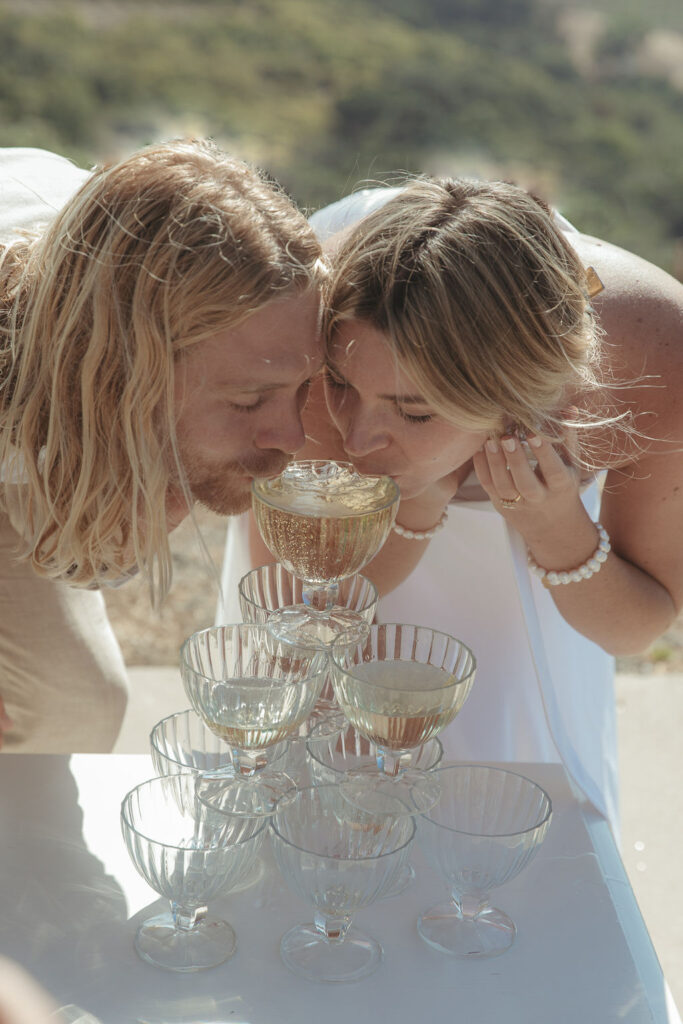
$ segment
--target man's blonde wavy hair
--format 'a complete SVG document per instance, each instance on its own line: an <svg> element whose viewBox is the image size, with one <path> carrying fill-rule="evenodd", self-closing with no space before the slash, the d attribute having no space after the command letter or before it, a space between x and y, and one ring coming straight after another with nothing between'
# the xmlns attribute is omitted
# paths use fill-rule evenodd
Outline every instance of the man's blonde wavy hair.
<svg viewBox="0 0 683 1024"><path fill-rule="evenodd" d="M603 387L600 359L600 335L588 300L586 271L543 202L517 186L503 182L418 178L410 180L399 194L356 225L337 248L327 285L324 335L329 346L339 322L360 317L384 333L403 368L438 415L464 429L496 433L511 429L540 432L551 438L561 438L569 425L591 427L617 422L619 416L596 412L592 400L568 421L566 405ZM586 430L579 432L578 462L592 468L610 455Z"/></svg>
<svg viewBox="0 0 683 1024"><path fill-rule="evenodd" d="M151 146L110 167L96 170L40 237L16 241L0 254L0 463L5 479L22 483L4 488L15 521L22 522L27 556L38 574L88 587L118 577L137 565L149 578L153 602L159 603L169 588L172 573L165 509L170 478L184 479L177 455L173 408L174 362L181 350L242 321L277 296L319 284L320 249L309 225L283 192L260 173L203 141L177 141Z"/></svg>

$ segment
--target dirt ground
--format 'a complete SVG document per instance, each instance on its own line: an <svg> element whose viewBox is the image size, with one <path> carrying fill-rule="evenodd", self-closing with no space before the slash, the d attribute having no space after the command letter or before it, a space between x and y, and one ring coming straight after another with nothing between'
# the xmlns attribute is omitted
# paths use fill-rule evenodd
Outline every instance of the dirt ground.
<svg viewBox="0 0 683 1024"><path fill-rule="evenodd" d="M176 665L181 642L194 631L211 625L214 619L218 590L217 576L222 564L226 520L200 508L195 517L208 552L214 564L213 573L209 568L191 520L187 520L170 536L174 562L174 583L166 603L160 613L151 609L146 584L138 580L133 580L120 589L105 593L109 615L127 663L132 666L155 665ZM618 659L618 671L626 673L652 673L683 672L683 616L653 645L645 655Z"/></svg>
<svg viewBox="0 0 683 1024"><path fill-rule="evenodd" d="M216 575L220 573L226 529L226 520L198 507L196 521L214 566L213 573L208 565L206 555L202 550L193 521L187 519L175 530L170 539L174 563L173 585L163 608L158 611L151 609L147 584L139 579L134 579L119 589L104 591L109 617L122 649L127 664L132 666L153 665L165 666L177 664L180 646L190 633L213 624L218 594L218 583Z"/></svg>

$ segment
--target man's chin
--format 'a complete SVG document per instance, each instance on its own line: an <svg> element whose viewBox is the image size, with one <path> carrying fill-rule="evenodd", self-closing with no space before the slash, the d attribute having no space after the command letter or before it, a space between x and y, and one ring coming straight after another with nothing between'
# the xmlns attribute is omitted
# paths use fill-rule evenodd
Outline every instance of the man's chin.
<svg viewBox="0 0 683 1024"><path fill-rule="evenodd" d="M237 515L247 511L251 508L251 493L241 495L221 496L205 495L197 494L195 497L199 504L210 511L222 516L228 516Z"/></svg>
<svg viewBox="0 0 683 1024"><path fill-rule="evenodd" d="M202 473L202 465L197 466L193 479L190 475L189 486L193 499L207 509L220 515L237 515L251 508L251 485L254 478L261 476L277 476L289 462L289 458L281 455L280 457L271 457L249 463L230 464L218 472L213 466L210 471Z"/></svg>

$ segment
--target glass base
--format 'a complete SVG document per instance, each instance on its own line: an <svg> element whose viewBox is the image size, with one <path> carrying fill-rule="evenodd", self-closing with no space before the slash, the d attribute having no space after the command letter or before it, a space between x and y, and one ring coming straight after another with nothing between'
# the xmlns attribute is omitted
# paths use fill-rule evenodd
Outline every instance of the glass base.
<svg viewBox="0 0 683 1024"><path fill-rule="evenodd" d="M218 777L213 774L200 777L196 782L195 794L206 815L214 815L212 822L217 828L226 827L239 831L240 837L245 837L243 821L253 822L255 828L258 820L270 817L274 812L278 801L286 795L295 795L297 784L293 774L265 769L253 776L234 776Z"/></svg>
<svg viewBox="0 0 683 1024"><path fill-rule="evenodd" d="M214 967L228 960L234 953L237 947L237 939L233 929L226 921L207 915L191 929L183 930L175 928L172 914L168 912L148 919L140 926L135 937L135 948L141 959L157 967L178 972L190 972Z"/></svg>
<svg viewBox="0 0 683 1024"><path fill-rule="evenodd" d="M369 626L363 617L358 613L342 607L335 607L323 612L315 610L306 605L296 605L273 612L269 617L267 623L268 629L278 640L307 649L325 650L344 634L348 634L349 646L364 641L369 633Z"/></svg>
<svg viewBox="0 0 683 1024"><path fill-rule="evenodd" d="M298 925L288 931L283 937L280 944L281 957L286 966L296 974L312 981L325 982L341 982L358 980L374 972L382 961L382 949L377 941L352 925L348 930L343 941L328 942L312 923Z"/></svg>
<svg viewBox="0 0 683 1024"><path fill-rule="evenodd" d="M407 861L403 860L400 867L395 874L390 877L379 895L379 900L391 899L403 893L413 882L415 878L415 871L411 864Z"/></svg>
<svg viewBox="0 0 683 1024"><path fill-rule="evenodd" d="M508 950L513 944L516 933L514 922L503 912L490 906L475 916L463 916L452 902L436 906L425 912L418 918L418 932L429 945L442 952L466 959L489 958L500 955Z"/></svg>
<svg viewBox="0 0 683 1024"><path fill-rule="evenodd" d="M343 796L356 808L372 815L392 814L397 815L414 815L426 813L438 802L441 792L439 781L433 773L416 769L407 768L395 776L382 775L375 766L369 765L348 772L342 784Z"/></svg>
<svg viewBox="0 0 683 1024"><path fill-rule="evenodd" d="M269 768L265 768L254 775L223 776L203 775L197 781L195 792L200 803L209 810L216 811L227 816L247 818L267 818L272 814L276 803L287 794L296 790L296 781L292 774L282 771L273 771Z"/></svg>

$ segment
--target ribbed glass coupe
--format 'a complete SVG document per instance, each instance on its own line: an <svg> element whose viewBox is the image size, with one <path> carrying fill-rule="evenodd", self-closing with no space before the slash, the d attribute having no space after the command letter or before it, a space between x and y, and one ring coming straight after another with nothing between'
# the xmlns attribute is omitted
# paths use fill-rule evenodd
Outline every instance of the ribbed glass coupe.
<svg viewBox="0 0 683 1024"><path fill-rule="evenodd" d="M405 624L389 623L371 626L366 639L352 646L340 639L331 648L331 675L336 698L345 716L358 732L376 746L376 766L349 773L345 788L359 807L371 812L377 801L401 798L407 814L423 813L438 799L438 785L434 773L417 768L408 756L442 731L461 710L471 690L476 672L475 657L467 645L454 637L427 627Z"/></svg>
<svg viewBox="0 0 683 1024"><path fill-rule="evenodd" d="M481 764L455 764L436 770L441 785L439 801L419 822L420 840L428 857L440 872L450 891L450 899L424 912L419 918L418 931L427 944L445 953L468 959L492 957L505 952L515 940L516 928L510 917L489 903L490 889L506 884L526 867L544 840L551 821L552 805L549 795L534 781L511 771Z"/></svg>
<svg viewBox="0 0 683 1024"><path fill-rule="evenodd" d="M328 645L342 634L355 630L357 639L367 634L367 624L362 614L339 603L339 586L342 581L357 574L377 553L386 541L396 516L400 493L397 484L388 476L363 476L350 463L318 460L293 461L277 478L255 480L252 485L252 506L257 525L265 544L284 568L302 581L302 603L279 611L269 617L269 625L277 637Z"/></svg>
<svg viewBox="0 0 683 1024"><path fill-rule="evenodd" d="M204 775L197 789L198 797L209 802L213 795L223 804L221 792L232 779L240 783L233 790L253 803L245 805L245 814L268 816L276 800L295 785L295 780L284 770L280 770L263 755L266 750L294 735L313 709L326 678L328 661L327 654L313 649L302 649L274 638L267 626L241 623L211 627L189 636L181 650L180 667L185 691L193 708L211 731L232 747L232 763L222 771Z"/></svg>

